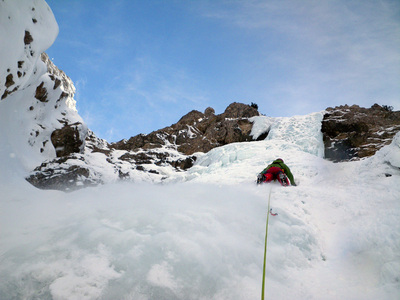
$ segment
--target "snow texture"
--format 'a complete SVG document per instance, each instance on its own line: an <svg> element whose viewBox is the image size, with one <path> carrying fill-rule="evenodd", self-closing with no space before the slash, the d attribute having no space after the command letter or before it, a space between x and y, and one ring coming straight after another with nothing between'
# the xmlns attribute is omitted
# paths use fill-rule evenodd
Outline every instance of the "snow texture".
<svg viewBox="0 0 400 300"><path fill-rule="evenodd" d="M37 190L21 179L10 178L0 184L2 193L0 205L1 253L0 276L7 279L0 281L0 298L83 299L255 299L260 297L261 287L263 248L268 192L272 189L271 204L278 216L270 217L266 290L268 297L279 299L396 299L399 293L400 241L399 168L395 165L400 152L398 133L392 144L381 149L375 156L361 161L335 164L302 149L294 138L227 145L202 155L196 165L186 173L179 173L166 184L134 183L110 184L69 193ZM292 169L299 186L283 188L275 183L259 186L254 185L255 176L269 162L278 156L282 157ZM280 130L303 128L308 118L287 118ZM8 166L9 157L2 152L1 163ZM314 128L318 127L319 120L315 118Z"/></svg>
<svg viewBox="0 0 400 300"><path fill-rule="evenodd" d="M396 135L391 144L383 148L372 157L359 161L334 164L323 159L323 144L320 130L322 113L286 118L254 118L253 137L259 136L268 129L270 133L265 141L232 144L217 148L206 154L197 153L198 159L194 167L185 172L171 172L163 184L152 184L144 177L134 183L112 183L69 193L36 189L24 180L27 170L51 152L38 157L36 148L26 143L27 130L36 124L25 108L22 98L31 99L33 91L28 85L0 102L0 299L260 299L268 195L271 190L271 206L278 215L270 218L268 237L266 299L386 299L398 299L400 292L400 133ZM55 23L44 1L1 1L0 19L31 13L33 4L37 13L42 13L43 30L50 37L40 42L37 49L44 50L55 37ZM275 183L255 186L256 175L269 163L280 156L291 169L299 186L282 187ZM39 115L50 128L57 115L58 111L42 111ZM90 162L105 174L114 172L103 167L102 158L93 155ZM41 70L27 79L27 83L36 83ZM1 46L1 58L21 54L6 52ZM32 64L41 68L43 64L38 60ZM68 113L80 119L71 108ZM2 42L5 37L2 30L0 36ZM2 73L5 62L1 61Z"/></svg>

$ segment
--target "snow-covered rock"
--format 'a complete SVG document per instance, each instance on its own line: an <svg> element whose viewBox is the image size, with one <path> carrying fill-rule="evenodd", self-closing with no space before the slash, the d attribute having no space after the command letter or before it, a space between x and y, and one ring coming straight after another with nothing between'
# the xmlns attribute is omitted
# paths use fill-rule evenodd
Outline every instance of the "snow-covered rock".
<svg viewBox="0 0 400 300"><path fill-rule="evenodd" d="M186 170L192 167L197 157L195 153L203 153L222 145L231 143L255 140L251 135L253 124L259 114L257 110L248 105L237 103L231 103L223 114L215 115L213 109L209 108L203 113L196 111L190 112L181 118L177 123L170 126L153 132L147 135L141 134L119 142L111 144L98 138L89 130L83 145L80 139L80 131L75 124L66 124L63 128L54 130L51 136L52 143L56 150L57 158L45 161L33 170L26 179L37 187L47 189L59 189L72 190L95 184L114 182L120 180L161 182L169 178L172 174ZM76 155L80 152L84 155Z"/></svg>
<svg viewBox="0 0 400 300"><path fill-rule="evenodd" d="M0 40L2 45L0 51L0 94L1 98L0 103L1 140L8 145L10 153L26 173L47 159L56 158L56 150L51 139L53 132L66 126L72 126L77 130L81 143L85 138L87 129L82 119L77 113L74 98L75 89L71 80L48 59L47 55L43 53L54 41L58 33L58 27L51 10L45 1L31 1L27 0L15 1L8 0L0 2Z"/></svg>
<svg viewBox="0 0 400 300"><path fill-rule="evenodd" d="M24 89L34 81L38 81L43 74L43 64L37 64L41 55L54 41L58 33L58 26L50 8L44 1L23 0L19 1L6 0L0 2L0 18L1 22L0 39L2 43L0 50L0 78L1 82L0 87L0 94L2 101L16 91Z"/></svg>

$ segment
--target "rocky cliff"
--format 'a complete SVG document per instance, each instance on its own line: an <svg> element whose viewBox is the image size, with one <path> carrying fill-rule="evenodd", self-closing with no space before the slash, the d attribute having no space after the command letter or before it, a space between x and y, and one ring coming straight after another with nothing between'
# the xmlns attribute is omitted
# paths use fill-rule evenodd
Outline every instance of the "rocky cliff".
<svg viewBox="0 0 400 300"><path fill-rule="evenodd" d="M185 115L175 124L157 131L153 132L148 135L138 135L127 140L123 140L110 146L114 149L137 151L139 148L146 149L158 148L170 144L175 146L176 150L186 155L190 155L196 152L207 152L212 149L219 146L235 142L240 142L253 140L250 135L252 124L249 120L251 117L260 115L256 109L248 105L237 103L233 103L226 108L224 113L216 115L214 109L210 107L206 109L204 113L194 110Z"/></svg>
<svg viewBox="0 0 400 300"><path fill-rule="evenodd" d="M400 111L392 111L392 108L376 104L369 108L365 108L354 105L350 106L346 105L327 109L322 122L322 130L324 139L325 149L325 158L336 162L354 160L374 155L379 149L386 145L390 144L394 136L400 129Z"/></svg>

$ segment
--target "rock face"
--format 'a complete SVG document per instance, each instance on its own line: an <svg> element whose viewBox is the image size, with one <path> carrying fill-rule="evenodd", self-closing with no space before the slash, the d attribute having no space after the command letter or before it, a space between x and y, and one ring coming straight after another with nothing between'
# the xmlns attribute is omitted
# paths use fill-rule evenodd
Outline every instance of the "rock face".
<svg viewBox="0 0 400 300"><path fill-rule="evenodd" d="M377 150L390 143L397 132L400 131L400 111L393 111L389 108L375 104L370 108L363 108L356 105L350 106L346 105L327 109L322 122L322 129L325 147L325 158L336 162L352 160L374 155Z"/></svg>
<svg viewBox="0 0 400 300"><path fill-rule="evenodd" d="M194 110L182 117L177 123L170 126L146 135L139 135L110 145L111 149L136 151L140 149L147 150L169 145L174 145L178 151L186 155L191 155L196 152L207 152L216 147L235 142L252 141L250 134L253 125L249 120L250 117L259 116L259 112L249 105L238 103L232 103L226 108L225 112L219 115L215 115L215 111L210 107L206 109L204 113Z"/></svg>

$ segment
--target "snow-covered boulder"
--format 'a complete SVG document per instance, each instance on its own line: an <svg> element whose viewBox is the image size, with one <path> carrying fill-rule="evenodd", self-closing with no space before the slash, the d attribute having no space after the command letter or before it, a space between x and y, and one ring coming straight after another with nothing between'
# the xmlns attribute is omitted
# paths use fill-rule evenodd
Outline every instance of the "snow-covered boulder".
<svg viewBox="0 0 400 300"><path fill-rule="evenodd" d="M1 139L10 155L18 161L24 172L28 172L45 160L56 158L56 149L66 148L68 141L64 139L61 143L59 138L56 148L53 143L52 134L65 127L73 126L77 132L77 138L83 146L87 130L86 126L76 110L74 97L75 87L67 75L55 66L44 52L54 41L58 33L58 25L51 10L44 0L23 0L17 1L6 0L0 2L0 39L1 43L0 52L0 113Z"/></svg>

